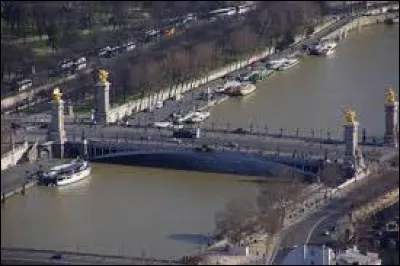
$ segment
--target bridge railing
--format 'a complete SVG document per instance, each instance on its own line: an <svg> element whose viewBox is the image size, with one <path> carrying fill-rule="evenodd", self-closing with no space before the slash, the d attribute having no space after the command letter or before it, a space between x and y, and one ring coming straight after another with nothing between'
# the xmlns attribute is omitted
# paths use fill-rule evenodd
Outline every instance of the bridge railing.
<svg viewBox="0 0 400 266"><path fill-rule="evenodd" d="M285 129L281 128L278 130L270 130L267 126L263 127L257 126L250 126L246 128L232 128L228 122L224 127L221 123L217 128L214 123L210 126L200 126L201 131L204 134L226 134L246 136L255 136L279 139L290 139L308 142L324 144L335 144L337 145L344 144L343 138L339 137L344 134L341 129L337 129L333 130L329 129L307 130L296 128L298 129ZM155 128L150 125L131 125L127 127L115 125L113 126L93 126L92 130L98 131L100 129L107 129L107 128L116 130L116 137L123 137L127 133L126 130L143 130L144 133L149 134L154 131L161 136L170 137L174 129L168 128ZM367 135L367 134L364 128L361 134L359 145L377 146L381 146L384 144L384 140L383 136L375 136ZM76 139L80 137L85 129L78 128L72 134L72 139ZM196 125L187 125L186 128L193 129L197 127Z"/></svg>
<svg viewBox="0 0 400 266"><path fill-rule="evenodd" d="M308 141L337 144L344 143L341 137L342 133L337 130L323 129L314 130L294 129L285 129L281 128L277 130L270 130L267 126L251 125L245 128L235 128L230 126L230 122L224 125L219 123L217 127L215 123L210 126L200 126L201 132L205 133L222 134L232 134L248 136L254 136L278 138L289 139L295 139L304 141ZM98 128L114 128L112 129L123 131L130 127L133 130L143 130L143 132L148 132L158 130L151 125L145 124L147 125L135 125L123 126L119 125L99 126L93 126L94 131ZM158 132L162 133L174 131L170 128L159 128ZM186 125L185 128L191 129L195 129L198 125ZM79 131L74 134L79 136Z"/></svg>

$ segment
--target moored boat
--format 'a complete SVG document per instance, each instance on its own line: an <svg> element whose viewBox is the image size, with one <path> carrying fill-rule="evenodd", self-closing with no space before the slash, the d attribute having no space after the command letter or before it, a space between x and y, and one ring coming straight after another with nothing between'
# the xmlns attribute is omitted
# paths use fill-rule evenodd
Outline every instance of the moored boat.
<svg viewBox="0 0 400 266"><path fill-rule="evenodd" d="M52 168L47 172L43 173L39 178L39 184L43 185L52 186L62 186L74 183L79 181L89 176L91 172L91 167L89 162L78 158L78 159L73 160L69 163L56 166Z"/></svg>
<svg viewBox="0 0 400 266"><path fill-rule="evenodd" d="M251 93L256 90L256 86L254 84L250 83L245 83L238 87L230 93L234 96L243 96Z"/></svg>
<svg viewBox="0 0 400 266"><path fill-rule="evenodd" d="M297 59L286 59L286 61L277 69L283 71L292 68L300 63L301 62Z"/></svg>
<svg viewBox="0 0 400 266"><path fill-rule="evenodd" d="M328 56L329 56L335 53L335 49L333 48L326 48L325 50L324 48L321 54L321 55Z"/></svg>

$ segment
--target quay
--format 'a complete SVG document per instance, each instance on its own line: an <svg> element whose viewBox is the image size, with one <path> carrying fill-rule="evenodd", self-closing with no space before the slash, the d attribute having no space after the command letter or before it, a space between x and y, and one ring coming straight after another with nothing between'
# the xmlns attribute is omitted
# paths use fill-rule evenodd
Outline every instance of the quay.
<svg viewBox="0 0 400 266"><path fill-rule="evenodd" d="M11 248L1 247L1 264L33 264L40 265L60 264L83 265L158 265L186 265L182 262L165 259L161 259L145 257L133 257L118 255L103 255L91 253L72 252L64 251L17 248Z"/></svg>
<svg viewBox="0 0 400 266"><path fill-rule="evenodd" d="M39 171L44 170L48 168L56 165L60 163L60 160L56 159L49 159L51 160L39 161L32 163L28 163L20 164L9 169L7 169L1 172L1 201L3 205L9 197L19 194L25 195L27 189L34 187L37 183L37 176Z"/></svg>

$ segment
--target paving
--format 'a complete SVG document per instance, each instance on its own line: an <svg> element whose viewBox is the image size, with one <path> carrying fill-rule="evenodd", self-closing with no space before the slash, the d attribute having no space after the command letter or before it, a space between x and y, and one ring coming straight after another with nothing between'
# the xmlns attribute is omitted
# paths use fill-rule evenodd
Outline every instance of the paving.
<svg viewBox="0 0 400 266"><path fill-rule="evenodd" d="M91 254L87 253L69 252L61 252L49 250L21 249L15 248L1 248L1 263L11 262L13 264L32 264L37 263L37 265L46 264L60 264L83 265L147 265L151 264L160 265L184 265L179 263L170 261L150 258L139 258L123 256Z"/></svg>
<svg viewBox="0 0 400 266"><path fill-rule="evenodd" d="M44 161L37 161L33 163L28 163L18 164L15 166L7 169L1 172L1 195L7 195L13 191L14 191L26 184L30 183L32 180L32 175L36 173L40 170L45 170L60 163L62 161L58 159L52 159Z"/></svg>

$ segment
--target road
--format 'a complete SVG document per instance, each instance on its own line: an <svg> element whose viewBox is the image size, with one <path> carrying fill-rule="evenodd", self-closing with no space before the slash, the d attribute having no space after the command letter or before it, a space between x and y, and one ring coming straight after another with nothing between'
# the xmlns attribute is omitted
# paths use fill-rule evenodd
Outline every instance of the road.
<svg viewBox="0 0 400 266"><path fill-rule="evenodd" d="M332 200L330 204L325 208L310 215L300 222L282 231L280 234L281 241L279 243L276 256L272 260L274 265L278 265L282 260L291 248L302 245L306 243L320 245L322 244L333 245L333 241L329 237L322 234L330 225L335 225L338 219L351 211L351 205L360 206L389 191L399 185L398 171L390 171L384 172L383 168L379 175L375 174L350 185L341 192L341 197Z"/></svg>
<svg viewBox="0 0 400 266"><path fill-rule="evenodd" d="M167 265L184 265L173 262L169 262L168 260L162 260L147 258L135 258L126 256L106 255L72 252L62 252L47 250L24 249L12 248L5 248L1 247L1 263L5 265L7 261L13 264L34 264L38 265L47 264L61 264L84 265L142 265L146 264ZM61 254L59 258L53 258L51 257L56 254Z"/></svg>

